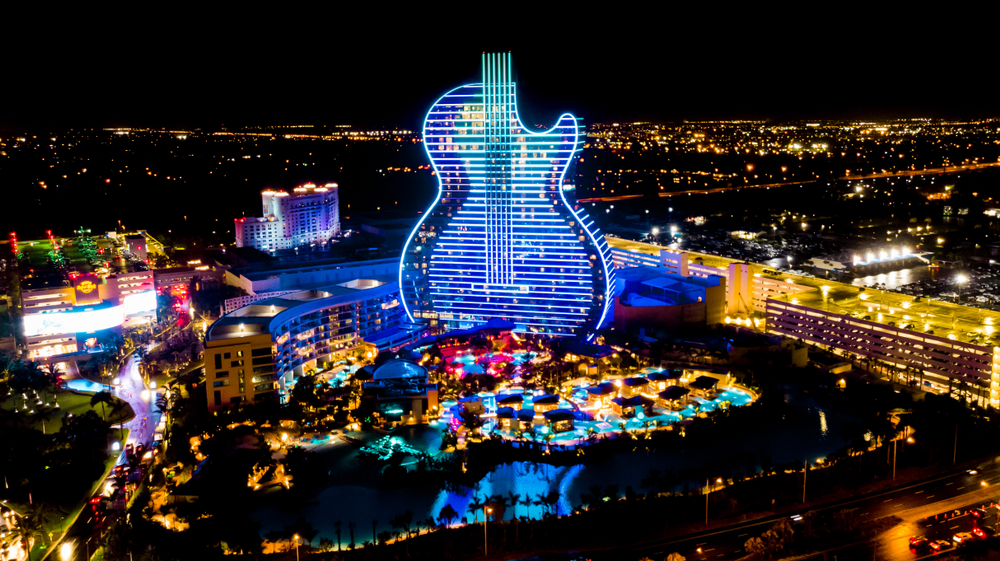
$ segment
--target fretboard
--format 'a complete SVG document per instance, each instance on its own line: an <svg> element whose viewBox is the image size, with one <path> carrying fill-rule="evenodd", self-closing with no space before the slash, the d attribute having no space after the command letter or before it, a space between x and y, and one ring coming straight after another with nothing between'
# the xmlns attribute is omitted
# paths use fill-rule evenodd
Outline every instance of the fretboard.
<svg viewBox="0 0 1000 561"><path fill-rule="evenodd" d="M484 108L485 170L487 265L487 283L508 286L513 282L512 241L512 164L511 159L512 123L515 117L514 84L511 78L509 53L483 54L483 92Z"/></svg>

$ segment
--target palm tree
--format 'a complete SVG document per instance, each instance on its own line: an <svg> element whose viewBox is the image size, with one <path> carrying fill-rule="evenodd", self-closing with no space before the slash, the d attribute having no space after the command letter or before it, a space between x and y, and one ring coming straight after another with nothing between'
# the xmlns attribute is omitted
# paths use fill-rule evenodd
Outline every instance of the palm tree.
<svg viewBox="0 0 1000 561"><path fill-rule="evenodd" d="M486 506L487 502L475 495L470 501L468 506L471 511L472 509L473 519L473 523L477 522L478 512Z"/></svg>
<svg viewBox="0 0 1000 561"><path fill-rule="evenodd" d="M93 407L100 403L102 407L102 414L106 422L107 418L105 405L108 404L114 405L115 401L111 393L107 391L101 391L94 394L91 399L90 404Z"/></svg>
<svg viewBox="0 0 1000 561"><path fill-rule="evenodd" d="M41 421L43 431L43 435L47 434L45 422L52 419L55 414L55 410L56 409L42 406L39 406L33 414L35 420Z"/></svg>
<svg viewBox="0 0 1000 561"><path fill-rule="evenodd" d="M544 519L545 511L545 496L542 494L536 494L533 499L526 499L526 503L530 503L529 507L530 506L534 506L538 507L542 509L542 516Z"/></svg>
<svg viewBox="0 0 1000 561"><path fill-rule="evenodd" d="M557 514L557 508L560 498L560 493L554 489L549 491L544 497L544 503L547 508L550 512L550 514Z"/></svg>
<svg viewBox="0 0 1000 561"><path fill-rule="evenodd" d="M28 560L31 561L31 551L32 547L31 540L37 536L45 537L46 522L54 516L54 509L50 504L40 502L26 508L17 521L17 526L12 530L14 535L21 538L27 542Z"/></svg>
<svg viewBox="0 0 1000 561"><path fill-rule="evenodd" d="M516 508L519 503L520 505L521 496L520 494L516 494L511 491L508 491L507 495L512 511L511 521L516 518Z"/></svg>
<svg viewBox="0 0 1000 561"><path fill-rule="evenodd" d="M451 524L451 522L459 517L458 513L454 509L450 504L446 504L439 513L438 519L440 523L447 526Z"/></svg>
<svg viewBox="0 0 1000 561"><path fill-rule="evenodd" d="M356 527L354 522L349 522L348 526L349 534L349 548L353 550L355 546L355 541L354 532Z"/></svg>
<svg viewBox="0 0 1000 561"><path fill-rule="evenodd" d="M56 387L62 374L62 373L59 369L57 364L48 364L46 368L42 370L42 379L44 382L46 391L50 387L54 389L50 392L54 397Z"/></svg>
<svg viewBox="0 0 1000 561"><path fill-rule="evenodd" d="M500 494L489 497L489 504L493 505L494 511L499 511L495 517L495 520L502 521L504 513L510 505L510 501L502 495Z"/></svg>
<svg viewBox="0 0 1000 561"><path fill-rule="evenodd" d="M341 549L341 530L342 522L338 520L334 522L335 530L337 537L337 551L339 552Z"/></svg>

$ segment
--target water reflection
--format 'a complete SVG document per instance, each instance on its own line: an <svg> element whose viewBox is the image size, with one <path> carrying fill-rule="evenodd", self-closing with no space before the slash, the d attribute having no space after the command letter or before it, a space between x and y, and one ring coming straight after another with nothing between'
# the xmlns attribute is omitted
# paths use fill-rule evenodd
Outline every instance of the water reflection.
<svg viewBox="0 0 1000 561"><path fill-rule="evenodd" d="M261 535L282 528L301 516L319 531L317 538L336 538L334 521L353 522L360 528L370 528L375 519L379 531L389 530L388 521L408 509L414 513L414 520L440 519L441 510L448 504L457 514L461 523L483 520L482 503L492 496L519 496L516 506L507 507L504 518L527 516L537 520L546 512L562 515L569 514L594 487L616 486L620 496L630 487L637 493L648 492L643 483L652 470L670 471L680 476L700 466L717 465L734 473L758 470L763 463L774 465L811 458L824 458L846 443L831 435L839 435L852 419L838 412L821 409L814 399L794 385L775 389L792 408L787 418L762 426L734 429L730 435L709 442L702 439L686 439L667 448L589 457L586 465L556 466L531 462L516 462L498 466L472 488L449 483L440 487L384 488L379 468L362 458L356 448L345 445L331 446L317 453L331 473L330 485L308 501L275 503L257 509L252 515L261 525ZM440 432L433 427L412 427L392 433L415 447L436 454L440 444ZM698 487L702 482L676 479L677 489Z"/></svg>
<svg viewBox="0 0 1000 561"><path fill-rule="evenodd" d="M440 518L442 509L448 504L459 516L459 521L480 523L483 519L482 505L498 496L508 501L504 519L526 516L533 519L541 518L545 513L561 515L569 514L574 506L568 494L572 484L583 468L579 465L569 466L554 466L531 462L515 462L500 466L481 480L474 489L462 488L454 490L441 490L430 509L431 517Z"/></svg>

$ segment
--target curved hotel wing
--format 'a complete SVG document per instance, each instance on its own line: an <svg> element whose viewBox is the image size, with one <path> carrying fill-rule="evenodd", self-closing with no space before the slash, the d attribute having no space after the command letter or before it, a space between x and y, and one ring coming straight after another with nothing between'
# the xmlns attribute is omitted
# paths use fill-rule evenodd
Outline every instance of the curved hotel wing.
<svg viewBox="0 0 1000 561"><path fill-rule="evenodd" d="M589 216L576 205L573 186L564 181L583 138L575 117L565 113L555 126L544 132L530 131L519 122L508 54L484 55L483 82L455 88L437 101L427 115L423 129L424 144L439 181L438 198L421 218L404 247L400 269L400 288L409 319L447 328L467 328L499 317L514 323L517 331L566 336L585 336L598 329L607 316L613 280L609 247Z"/></svg>
<svg viewBox="0 0 1000 561"><path fill-rule="evenodd" d="M398 286L393 279L359 279L321 288L285 294L256 302L227 314L210 326L206 336L205 365L208 405L210 410L240 402L252 402L283 397L288 385L305 372L329 366L338 356L356 348L364 341L378 348L392 348L417 340L420 332L399 325L405 314L399 304Z"/></svg>

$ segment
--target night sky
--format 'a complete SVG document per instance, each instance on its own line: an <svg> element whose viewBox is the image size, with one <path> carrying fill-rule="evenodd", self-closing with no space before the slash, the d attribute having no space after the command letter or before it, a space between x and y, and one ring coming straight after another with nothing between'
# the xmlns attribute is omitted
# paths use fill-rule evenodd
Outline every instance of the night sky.
<svg viewBox="0 0 1000 561"><path fill-rule="evenodd" d="M775 119L998 116L993 34L968 28L969 23L987 17L968 12L959 23L943 20L939 11L894 13L851 12L837 5L801 3L789 11L733 12L716 3L702 8L622 9L581 13L581 3L561 12L554 10L512 11L504 25L483 14L427 16L417 9L402 15L384 3L363 14L336 6L317 11L250 10L243 8L208 13L174 10L146 13L60 13L8 19L12 35L6 37L0 109L0 126L133 126L206 127L273 124L357 125L417 129L429 104L450 88L477 79L482 50L513 51L523 121L548 123L568 110L590 122L654 120L761 118Z"/></svg>

